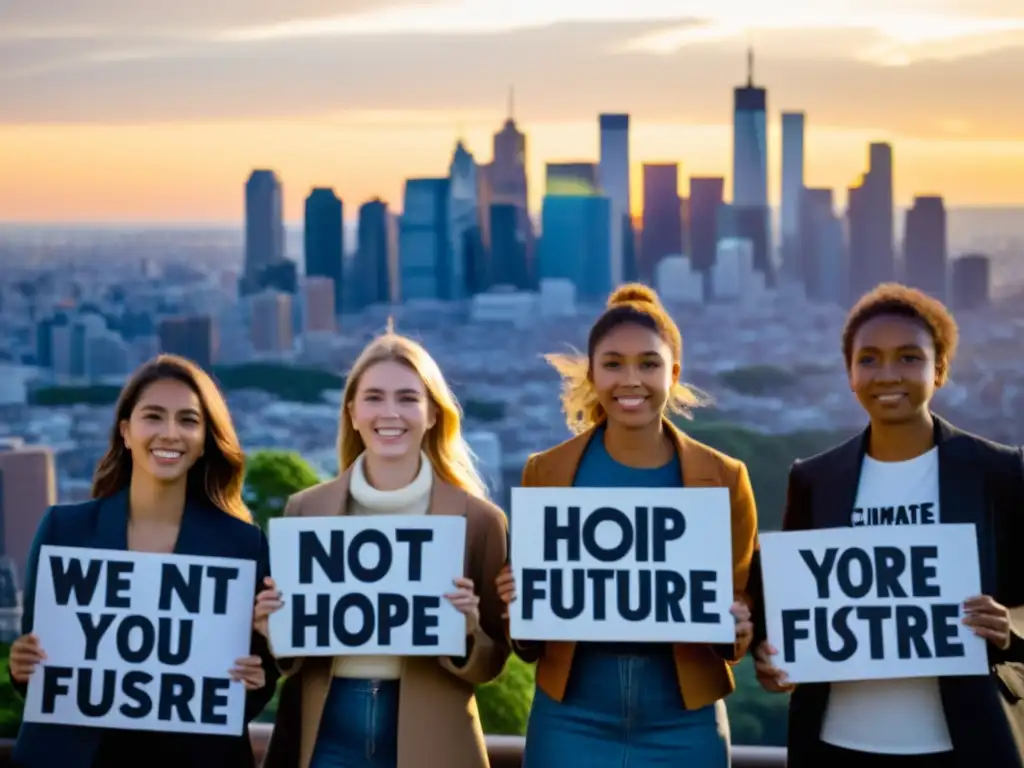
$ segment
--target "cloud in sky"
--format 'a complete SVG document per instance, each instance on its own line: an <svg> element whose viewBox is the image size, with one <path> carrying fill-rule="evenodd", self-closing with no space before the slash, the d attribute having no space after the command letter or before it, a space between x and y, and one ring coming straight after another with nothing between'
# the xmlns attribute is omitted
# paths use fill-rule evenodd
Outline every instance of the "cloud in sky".
<svg viewBox="0 0 1024 768"><path fill-rule="evenodd" d="M727 122L732 87L745 77L744 48L751 43L757 50L757 78L769 87L770 108L807 108L815 122L926 135L953 135L953 126L969 125L993 138L1019 136L1024 104L1008 98L1024 65L1024 4L1016 0L863 0L843 2L833 0L595 0L573 4L548 0L393 0L179 0L173 5L125 0L8 0L0 27L0 123L84 122L133 123L238 119L325 119L338 113L501 111L507 86L515 84L527 120L575 120L603 109L627 109L644 121Z"/></svg>

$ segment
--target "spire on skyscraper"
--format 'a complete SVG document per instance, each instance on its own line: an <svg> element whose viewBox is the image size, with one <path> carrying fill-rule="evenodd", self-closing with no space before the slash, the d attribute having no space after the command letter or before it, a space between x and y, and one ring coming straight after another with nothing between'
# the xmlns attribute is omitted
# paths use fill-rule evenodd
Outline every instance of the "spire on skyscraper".
<svg viewBox="0 0 1024 768"><path fill-rule="evenodd" d="M514 113L515 99L514 86L510 86L509 90L507 112L507 118L508 122L514 122Z"/></svg>
<svg viewBox="0 0 1024 768"><path fill-rule="evenodd" d="M754 54L753 47L749 45L747 55L748 79L748 87L754 87Z"/></svg>

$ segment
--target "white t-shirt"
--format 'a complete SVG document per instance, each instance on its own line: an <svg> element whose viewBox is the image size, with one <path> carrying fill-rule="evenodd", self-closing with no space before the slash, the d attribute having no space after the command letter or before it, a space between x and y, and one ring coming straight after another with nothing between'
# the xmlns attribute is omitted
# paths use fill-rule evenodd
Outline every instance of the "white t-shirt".
<svg viewBox="0 0 1024 768"><path fill-rule="evenodd" d="M843 748L863 752L907 755L952 751L952 745L941 701L938 678L906 678L832 683L821 733L821 741ZM913 460L900 462L880 462L865 456L851 522L854 526L934 524L940 523L938 449L934 448Z"/></svg>

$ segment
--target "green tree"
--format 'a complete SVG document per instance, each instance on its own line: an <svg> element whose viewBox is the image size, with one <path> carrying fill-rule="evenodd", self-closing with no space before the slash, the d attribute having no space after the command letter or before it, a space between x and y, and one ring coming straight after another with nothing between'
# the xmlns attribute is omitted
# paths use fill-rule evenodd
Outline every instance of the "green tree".
<svg viewBox="0 0 1024 768"><path fill-rule="evenodd" d="M265 530L269 520L282 514L287 500L290 495L317 484L321 479L309 464L296 452L276 450L264 450L256 453L247 459L244 493L244 498L258 524Z"/></svg>
<svg viewBox="0 0 1024 768"><path fill-rule="evenodd" d="M525 736L534 690L534 669L532 665L528 665L516 656L511 655L503 672L496 680L475 688L482 728L486 734Z"/></svg>
<svg viewBox="0 0 1024 768"><path fill-rule="evenodd" d="M16 739L21 722L24 702L12 686L9 676L8 666L10 646L4 642L0 647L0 739Z"/></svg>

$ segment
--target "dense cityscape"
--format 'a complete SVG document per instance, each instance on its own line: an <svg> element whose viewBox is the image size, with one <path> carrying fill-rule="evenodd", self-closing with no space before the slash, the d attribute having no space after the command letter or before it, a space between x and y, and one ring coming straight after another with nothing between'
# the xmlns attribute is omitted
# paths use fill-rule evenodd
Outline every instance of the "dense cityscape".
<svg viewBox="0 0 1024 768"><path fill-rule="evenodd" d="M642 164L642 202L631 199L630 114L599 115L599 159L548 161L540 215L527 211L526 139L512 111L494 135L491 162L483 163L458 139L445 175L407 180L400 207L376 198L362 203L354 217L332 188L311 189L301 226L286 227L282 210L282 179L274 169L256 168L244 185L245 223L238 227L1 227L0 245L0 510L4 510L0 635L16 632L16 591L36 524L48 503L87 498L93 467L107 445L112 398L132 368L160 351L185 355L211 370L226 387L233 417L247 452L276 448L298 451L324 477L336 472L335 439L341 379L361 347L393 316L398 330L420 339L441 364L464 407L470 440L496 497L504 502L528 454L566 438L556 378L542 354L585 345L586 331L613 285L636 279L655 286L684 331L684 378L714 396L714 418L766 435L856 429L862 418L848 390L837 347L845 309L859 294L879 282L897 279L939 296L956 310L964 340L951 382L939 396L940 407L961 425L1003 442L1024 443L1018 335L1024 321L1024 277L1016 263L1024 246L1024 211L947 209L941 196L923 193L903 212L893 202L894 145L871 143L861 180L844 193L845 210L838 209L836 191L804 186L805 112L781 113L782 170L777 196L769 196L767 90L755 84L752 55L747 82L734 89L732 193L726 197L726 176L681 178L678 162Z"/></svg>

